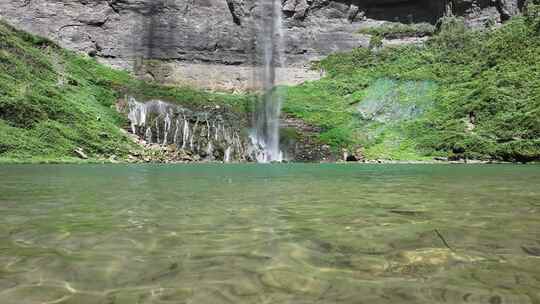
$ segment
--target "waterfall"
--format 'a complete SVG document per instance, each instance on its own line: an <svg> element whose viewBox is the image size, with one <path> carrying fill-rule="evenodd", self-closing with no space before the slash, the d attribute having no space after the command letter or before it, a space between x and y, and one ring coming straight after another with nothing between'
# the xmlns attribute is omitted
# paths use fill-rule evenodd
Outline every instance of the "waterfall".
<svg viewBox="0 0 540 304"><path fill-rule="evenodd" d="M284 67L284 36L282 24L282 15L281 0L261 0L260 8L260 22L258 25L257 49L261 57L262 65L260 78L263 91L263 95L257 108L255 119L255 128L250 136L252 143L256 148L255 156L258 162L278 162L282 161L282 153L279 147L279 122L281 107L283 101L283 97L276 88L276 78L280 67Z"/></svg>
<svg viewBox="0 0 540 304"><path fill-rule="evenodd" d="M241 139L240 125L236 124L239 120L237 116L217 108L208 108L203 110L193 111L178 105L158 100L152 100L145 102L139 102L133 97L128 97L128 117L132 133L145 140L146 144L167 147L174 145L176 151L191 155L198 155L200 159L211 161L222 161L227 162L248 160L252 158L247 148L249 139L245 138Z"/></svg>
<svg viewBox="0 0 540 304"><path fill-rule="evenodd" d="M224 161L225 163L229 163L230 162L231 148L232 147L227 147L225 151L224 157Z"/></svg>

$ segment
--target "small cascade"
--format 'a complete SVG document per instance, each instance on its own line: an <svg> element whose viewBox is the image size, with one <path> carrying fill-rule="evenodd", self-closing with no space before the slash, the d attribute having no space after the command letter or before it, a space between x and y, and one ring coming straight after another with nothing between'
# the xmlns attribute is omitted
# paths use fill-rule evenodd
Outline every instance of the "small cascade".
<svg viewBox="0 0 540 304"><path fill-rule="evenodd" d="M224 162L228 163L229 161L230 163L231 151L231 147L227 147L225 151L224 160Z"/></svg>
<svg viewBox="0 0 540 304"><path fill-rule="evenodd" d="M213 160L213 153L214 151L212 141L208 141L208 143L206 151L207 155L208 155L210 160ZM225 150L224 162L225 160L227 163L227 150Z"/></svg>
<svg viewBox="0 0 540 304"><path fill-rule="evenodd" d="M152 132L151 128L147 128L145 132L145 133L144 137L147 142L151 142L152 138ZM136 134L135 131L134 134Z"/></svg>
<svg viewBox="0 0 540 304"><path fill-rule="evenodd" d="M279 69L285 66L284 47L284 37L282 21L282 0L265 0L259 2L260 23L258 25L257 51L261 56L262 70L261 68L260 78L263 91L263 95L257 109L255 119L255 127L250 136L252 143L256 152L256 158L258 162L280 162L284 159L279 147L279 123L281 108L283 97L276 88L276 80Z"/></svg>
<svg viewBox="0 0 540 304"><path fill-rule="evenodd" d="M145 140L147 144L152 144L169 147L173 145L176 149L191 155L198 155L200 159L230 162L235 161L247 161L252 159L248 143L250 139L241 137L240 126L235 125L240 120L235 117L228 117L223 110L215 109L200 111L193 111L184 107L158 100L153 100L141 103L132 97L128 97L128 118L131 124L130 128L132 132Z"/></svg>

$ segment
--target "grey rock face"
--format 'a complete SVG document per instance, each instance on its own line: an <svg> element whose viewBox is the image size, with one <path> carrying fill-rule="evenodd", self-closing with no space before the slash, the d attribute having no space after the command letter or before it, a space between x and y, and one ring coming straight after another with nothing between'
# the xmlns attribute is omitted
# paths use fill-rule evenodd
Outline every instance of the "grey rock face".
<svg viewBox="0 0 540 304"><path fill-rule="evenodd" d="M524 0L453 0L448 2L448 6L454 15L456 15L465 17L467 23L471 26L480 26L484 25L486 21L491 20L498 22L505 21L514 15L518 14L524 6Z"/></svg>
<svg viewBox="0 0 540 304"><path fill-rule="evenodd" d="M234 162L256 161L257 156L262 150L253 141L247 128L247 122L245 117L225 107L216 107L208 106L201 108L191 108L159 100L152 100L140 101L128 95L127 101L121 102L117 105L117 109L126 115L130 123L130 132L138 137L145 146L158 146L169 150L169 158L174 161L191 160ZM293 130L294 136L282 136L279 148L285 153L285 159L289 161L317 161L332 160L332 155L329 147L323 146L316 140L320 129L308 125L298 119L286 118L281 124L285 134L290 134Z"/></svg>
<svg viewBox="0 0 540 304"><path fill-rule="evenodd" d="M242 67L257 65L258 60L254 54L257 30L254 25L258 17L257 8L260 0L11 0L0 2L0 16L21 29L53 39L65 47L95 56L113 66L133 70L142 76L157 77L168 71L148 70L145 63L152 60L162 63L181 62L183 66L190 64L226 65L232 70ZM284 25L287 39L285 49L288 65L301 67L311 60L317 60L333 52L344 51L369 44L369 37L355 33L365 20L381 20L407 22L435 22L443 15L453 14L465 17L472 26L480 24L487 19L505 20L519 12L522 0L283 0ZM190 78L189 73L181 75L180 79ZM170 69L170 65L162 68Z"/></svg>

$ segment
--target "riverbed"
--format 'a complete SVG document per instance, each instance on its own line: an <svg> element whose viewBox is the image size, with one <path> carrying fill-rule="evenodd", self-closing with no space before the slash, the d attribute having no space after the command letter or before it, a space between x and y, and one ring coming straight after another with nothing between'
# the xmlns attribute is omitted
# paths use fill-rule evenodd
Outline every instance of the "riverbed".
<svg viewBox="0 0 540 304"><path fill-rule="evenodd" d="M424 165L249 164L142 165L0 165L0 304L65 303L127 303L506 303L540 303L540 165Z"/></svg>

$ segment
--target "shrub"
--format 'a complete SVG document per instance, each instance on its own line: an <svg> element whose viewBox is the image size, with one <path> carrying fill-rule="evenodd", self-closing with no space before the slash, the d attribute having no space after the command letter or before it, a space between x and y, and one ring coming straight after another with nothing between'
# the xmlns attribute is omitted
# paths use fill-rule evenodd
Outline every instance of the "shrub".
<svg viewBox="0 0 540 304"><path fill-rule="evenodd" d="M397 39L407 37L420 37L429 36L433 35L436 29L434 26L428 23L420 23L412 24L394 23L388 22L381 25L377 26L363 28L358 31L358 33L367 34L375 36L379 36L383 38L392 39Z"/></svg>
<svg viewBox="0 0 540 304"><path fill-rule="evenodd" d="M375 50L381 48L383 45L383 39L381 35L372 35L370 39L369 46L370 49Z"/></svg>

